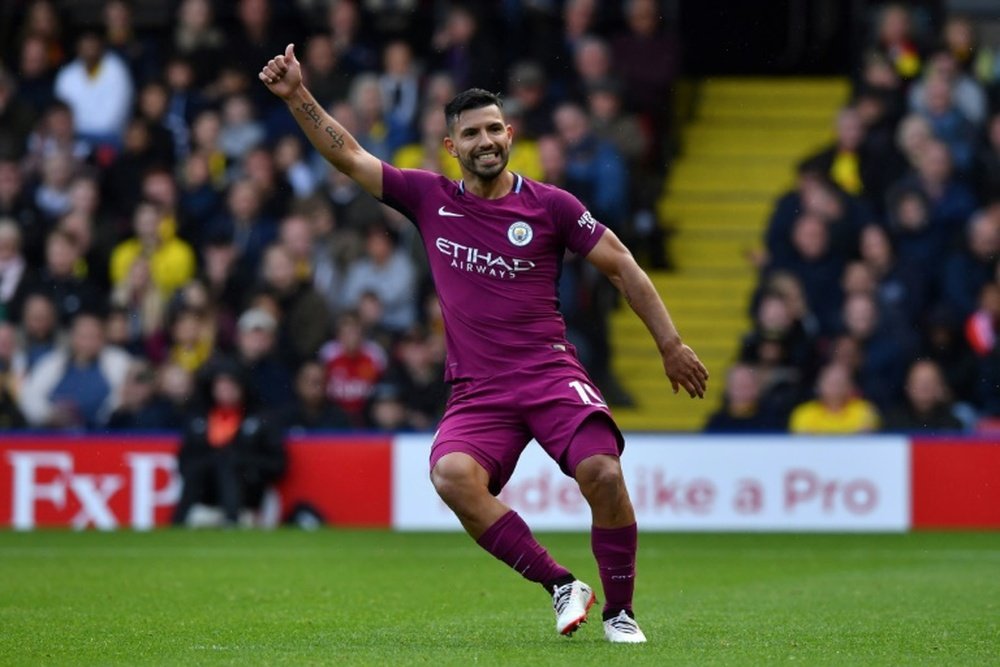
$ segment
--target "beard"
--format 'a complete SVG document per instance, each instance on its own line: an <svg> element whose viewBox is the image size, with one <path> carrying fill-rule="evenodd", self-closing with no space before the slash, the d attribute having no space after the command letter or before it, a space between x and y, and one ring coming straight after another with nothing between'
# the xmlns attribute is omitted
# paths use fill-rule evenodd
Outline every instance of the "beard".
<svg viewBox="0 0 1000 667"><path fill-rule="evenodd" d="M494 151L498 154L498 159L495 164L485 165L480 164L476 156L472 155L464 156L459 159L461 165L466 171L480 179L486 181L493 180L505 171L509 160L509 153L508 149L498 148Z"/></svg>

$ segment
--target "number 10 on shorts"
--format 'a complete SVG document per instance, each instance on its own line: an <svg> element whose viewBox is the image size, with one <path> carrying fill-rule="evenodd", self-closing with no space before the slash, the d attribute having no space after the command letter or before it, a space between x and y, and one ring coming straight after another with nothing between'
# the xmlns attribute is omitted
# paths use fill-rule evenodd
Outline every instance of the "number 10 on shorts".
<svg viewBox="0 0 1000 667"><path fill-rule="evenodd" d="M588 405L594 405L606 407L606 404L594 388L588 384L577 380L569 381L568 385L575 390L583 404Z"/></svg>

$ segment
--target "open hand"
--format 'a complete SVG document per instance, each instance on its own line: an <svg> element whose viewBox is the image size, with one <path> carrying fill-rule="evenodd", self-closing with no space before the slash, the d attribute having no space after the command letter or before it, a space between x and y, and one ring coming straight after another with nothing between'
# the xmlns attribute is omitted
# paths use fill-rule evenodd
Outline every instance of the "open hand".
<svg viewBox="0 0 1000 667"><path fill-rule="evenodd" d="M703 398L706 389L709 376L707 369L689 346L682 344L662 352L663 366L675 394L682 388L692 397Z"/></svg>
<svg viewBox="0 0 1000 667"><path fill-rule="evenodd" d="M271 92L284 99L288 98L302 85L302 75L301 66L294 53L294 44L288 44L284 54L271 59L262 69L258 76Z"/></svg>

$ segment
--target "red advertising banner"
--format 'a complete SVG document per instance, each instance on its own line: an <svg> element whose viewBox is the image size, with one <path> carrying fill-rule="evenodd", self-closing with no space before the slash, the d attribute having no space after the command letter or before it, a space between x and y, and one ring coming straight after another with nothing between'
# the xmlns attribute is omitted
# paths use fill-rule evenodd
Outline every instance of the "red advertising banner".
<svg viewBox="0 0 1000 667"><path fill-rule="evenodd" d="M175 460L177 441L175 437L122 437L10 436L0 441L0 524L23 530L41 526L66 526L109 530L121 527L145 529L168 522L179 492Z"/></svg>
<svg viewBox="0 0 1000 667"><path fill-rule="evenodd" d="M912 482L912 528L922 529L949 528L977 528L1000 529L1000 443L995 440L960 438L913 438L911 448Z"/></svg>
<svg viewBox="0 0 1000 667"><path fill-rule="evenodd" d="M60 526L109 530L125 527L143 530L168 523L181 488L176 469L177 438L172 436L80 436L8 436L0 440L0 525L25 530L37 527ZM276 489L283 514L297 505L307 505L331 524L353 526L386 526L390 525L391 441L389 437L340 437L330 436L289 441L289 471Z"/></svg>

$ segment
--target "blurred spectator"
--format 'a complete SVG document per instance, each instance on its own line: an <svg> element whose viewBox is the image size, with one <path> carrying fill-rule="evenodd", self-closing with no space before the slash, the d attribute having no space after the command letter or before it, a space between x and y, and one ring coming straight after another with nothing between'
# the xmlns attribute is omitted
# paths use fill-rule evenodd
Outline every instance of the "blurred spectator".
<svg viewBox="0 0 1000 667"><path fill-rule="evenodd" d="M126 320L126 330L123 334L126 342L123 346L135 353L150 354L150 339L155 339L162 331L167 300L165 293L153 282L149 260L145 257L139 256L130 264L126 276L114 286L110 299L111 306L125 314Z"/></svg>
<svg viewBox="0 0 1000 667"><path fill-rule="evenodd" d="M290 187L295 199L302 200L314 194L318 186L318 181L307 163L301 142L297 136L288 133L279 139L274 150L274 166L278 174Z"/></svg>
<svg viewBox="0 0 1000 667"><path fill-rule="evenodd" d="M153 148L149 123L137 116L129 121L124 134L122 150L108 169L104 171L104 189L107 194L107 198L117 217L128 219L139 202L141 196L143 175L149 170L156 166L160 158Z"/></svg>
<svg viewBox="0 0 1000 667"><path fill-rule="evenodd" d="M44 252L44 242L46 227L41 212L36 206L30 193L25 187L24 177L16 161L0 158L0 218L11 219L16 222L21 233L22 248L29 265L37 266L41 263Z"/></svg>
<svg viewBox="0 0 1000 667"><path fill-rule="evenodd" d="M998 262L1000 255L1000 207L995 207L992 211L980 212L971 219L966 227L966 244L962 248L952 252L944 258L944 265L942 271L941 298L951 306L960 317L968 317L976 308L977 300L983 287L996 279Z"/></svg>
<svg viewBox="0 0 1000 667"><path fill-rule="evenodd" d="M680 50L678 40L672 31L661 25L661 14L656 0L628 0L624 5L627 30L617 35L613 42L613 58L615 69L624 82L626 107L643 115L653 125L653 136L660 142L655 153L667 157L665 151L671 142L668 138L677 131L673 125L674 85L680 70Z"/></svg>
<svg viewBox="0 0 1000 667"><path fill-rule="evenodd" d="M392 163L399 168L424 168L441 174L453 180L460 180L461 174L457 159L452 159L444 147L442 139L447 135L446 120L442 108L428 105L423 110L420 117L420 133L419 142L405 145L393 154ZM518 149L520 149L520 139Z"/></svg>
<svg viewBox="0 0 1000 667"><path fill-rule="evenodd" d="M23 348L26 358L26 366L28 370L34 367L35 363L57 347L61 343L58 313L55 305L51 298L43 294L31 293L26 297L23 310L22 323L22 340Z"/></svg>
<svg viewBox="0 0 1000 667"><path fill-rule="evenodd" d="M181 306L173 315L169 324L170 336L170 344L167 355L167 360L194 375L209 359L215 346L215 332L206 314L199 309L188 306Z"/></svg>
<svg viewBox="0 0 1000 667"><path fill-rule="evenodd" d="M319 32L310 36L306 40L302 58L303 78L319 104L325 108L333 103L346 97L352 75L344 64L339 62L332 38L328 33Z"/></svg>
<svg viewBox="0 0 1000 667"><path fill-rule="evenodd" d="M73 235L58 229L47 235L45 264L39 273L37 285L32 289L42 292L56 304L61 322L66 325L78 313L84 311L95 312L100 311L104 304L103 296L92 280L81 276L79 263L82 258L79 243Z"/></svg>
<svg viewBox="0 0 1000 667"><path fill-rule="evenodd" d="M110 264L110 277L113 284L119 285L127 278L131 265L140 257L148 261L150 274L153 283L168 299L176 289L187 282L194 276L196 259L192 248L184 241L164 229L162 212L154 202L144 201L137 206L133 215L134 236L120 243L113 251Z"/></svg>
<svg viewBox="0 0 1000 667"><path fill-rule="evenodd" d="M812 354L814 339L806 330L804 324L792 308L794 301L788 299L780 292L770 289L770 285L776 280L791 274L777 274L768 281L766 289L759 300L754 315L753 330L741 340L740 361L750 364L762 364L792 368L796 374L809 372L812 361ZM798 281L794 279L794 284L799 285Z"/></svg>
<svg viewBox="0 0 1000 667"><path fill-rule="evenodd" d="M218 140L218 144L223 153L229 160L240 161L249 151L262 143L265 137L265 131L263 125L254 118L254 109L248 95L238 94L230 97L223 102L221 119L222 125Z"/></svg>
<svg viewBox="0 0 1000 667"><path fill-rule="evenodd" d="M275 220L265 216L262 210L261 196L254 184L248 179L241 179L232 184L228 193L225 212L211 222L205 234L214 238L231 238L235 245L239 272L249 280L255 273L265 248L275 240L277 232Z"/></svg>
<svg viewBox="0 0 1000 667"><path fill-rule="evenodd" d="M846 367L836 362L824 367L820 372L816 390L817 397L798 406L792 412L789 422L789 432L797 434L841 434L864 433L878 430L880 422L878 411L872 404L857 395L855 386Z"/></svg>
<svg viewBox="0 0 1000 667"><path fill-rule="evenodd" d="M898 76L907 82L915 78L921 72L922 60L913 32L910 13L905 5L897 3L888 3L881 9L876 28L876 47L892 64Z"/></svg>
<svg viewBox="0 0 1000 667"><path fill-rule="evenodd" d="M149 133L149 149L154 163L165 166L172 166L180 155L175 142L175 137L169 127L168 113L169 109L169 89L164 81L156 79L146 82L140 89L137 103L136 116L144 121Z"/></svg>
<svg viewBox="0 0 1000 667"><path fill-rule="evenodd" d="M925 314L922 320L922 339L918 356L935 362L944 374L947 385L953 390L956 399L962 403L977 404L978 360L967 344L962 332L962 323L948 306L938 305Z"/></svg>
<svg viewBox="0 0 1000 667"><path fill-rule="evenodd" d="M415 430L428 430L436 426L444 412L450 391L443 379L443 362L436 354L433 343L424 328L415 327L404 334L396 345L394 359L382 383L395 387L398 393L397 398L404 407L407 423Z"/></svg>
<svg viewBox="0 0 1000 667"><path fill-rule="evenodd" d="M588 92L592 86L608 79L612 74L612 56L610 47L605 40L592 35L588 35L581 38L577 43L573 52L573 63L575 80L569 96L570 100L581 105L586 105Z"/></svg>
<svg viewBox="0 0 1000 667"><path fill-rule="evenodd" d="M24 352L19 347L16 328L8 322L0 320L0 430L7 431L23 428L28 425L18 404L20 386L26 371L26 358Z"/></svg>
<svg viewBox="0 0 1000 667"><path fill-rule="evenodd" d="M196 504L221 506L226 524L235 525L239 522L253 525L253 512L259 509L266 489L283 475L287 465L287 458L281 434L259 411L258 404L242 369L232 364L217 366L205 379L205 399L202 407L186 424L178 457L178 467L182 480L182 491L173 518L175 524L184 524L192 519L190 513Z"/></svg>
<svg viewBox="0 0 1000 667"><path fill-rule="evenodd" d="M507 83L507 95L505 101L505 106L512 102L516 102L521 111L523 132L517 136L519 144L523 139L537 139L542 136L551 133L554 129L552 117L553 109L548 93L549 89L544 71L540 64L532 61L521 61L510 67ZM443 109L443 104L434 104L432 108L439 111Z"/></svg>
<svg viewBox="0 0 1000 667"><path fill-rule="evenodd" d="M955 416L949 389L946 385L940 369L935 362L928 360L918 360L909 367L905 388L905 400L896 404L888 413L882 428L886 431L932 431L934 432L963 430L963 423Z"/></svg>
<svg viewBox="0 0 1000 667"><path fill-rule="evenodd" d="M290 186L281 174L277 170L274 157L270 150L262 146L250 149L242 158L242 173L255 187L261 202L261 211L264 216L272 220L279 220L288 211L292 198L292 191Z"/></svg>
<svg viewBox="0 0 1000 667"><path fill-rule="evenodd" d="M392 331L403 331L415 324L415 268L411 260L397 247L398 235L385 224L373 224L366 235L365 256L352 264L348 270L343 287L342 308L355 309L361 296L366 290L375 293L381 302L384 310L382 324Z"/></svg>
<svg viewBox="0 0 1000 667"><path fill-rule="evenodd" d="M199 64L196 84L203 85L214 79L218 71L218 65L223 56L226 43L225 36L215 25L211 0L181 0L177 10L177 19L173 35L173 47L174 53Z"/></svg>
<svg viewBox="0 0 1000 667"><path fill-rule="evenodd" d="M925 87L923 112L929 121L936 138L947 146L954 168L960 173L966 173L971 169L974 156L974 148L978 133L976 127L954 103L951 83L941 74L928 79Z"/></svg>
<svg viewBox="0 0 1000 667"><path fill-rule="evenodd" d="M111 414L107 424L107 429L127 431L158 431L178 429L183 425L180 418L169 401L157 395L156 376L155 372L149 363L143 360L133 360L130 365L123 384L121 405Z"/></svg>
<svg viewBox="0 0 1000 667"><path fill-rule="evenodd" d="M54 101L54 91L55 69L54 64L50 57L45 39L38 34L27 35L21 45L17 75L18 83L17 89L19 98L30 107L36 118Z"/></svg>
<svg viewBox="0 0 1000 667"><path fill-rule="evenodd" d="M978 297L978 308L968 316L965 322L965 335L970 348L980 357L984 357L990 354L996 347L997 335L1000 330L1000 285L993 282L987 282L981 287Z"/></svg>
<svg viewBox="0 0 1000 667"><path fill-rule="evenodd" d="M960 69L954 53L943 49L931 55L924 72L923 78L910 87L908 101L910 110L921 113L930 113L933 117L941 113L933 108L941 107L946 99L951 106L951 110L975 128L981 126L986 117L987 108L987 99L982 89L974 79ZM938 134L939 138L943 139L942 135Z"/></svg>
<svg viewBox="0 0 1000 667"><path fill-rule="evenodd" d="M1000 202L1000 113L995 113L989 120L987 127L986 142L979 147L974 173L977 192L982 202L988 204Z"/></svg>
<svg viewBox="0 0 1000 667"><path fill-rule="evenodd" d="M165 78L169 94L167 115L165 121L166 126L173 134L178 160L187 156L190 150L190 124L202 109L205 101L200 89L195 87L196 81L195 69L191 60L183 56L174 56L168 60L165 70Z"/></svg>
<svg viewBox="0 0 1000 667"><path fill-rule="evenodd" d="M390 42L383 48L383 72L379 78L379 84L382 96L383 108L390 127L397 127L406 135L403 144L414 139L414 130L418 114L420 89L419 72L410 46L406 41L396 39Z"/></svg>
<svg viewBox="0 0 1000 667"><path fill-rule="evenodd" d="M335 338L322 347L319 354L326 370L326 392L329 399L340 407L349 417L353 427L365 427L365 409L374 389L387 367L387 359L384 349L363 337L361 325L356 313L346 312L337 319Z"/></svg>
<svg viewBox="0 0 1000 667"><path fill-rule="evenodd" d="M139 33L135 25L132 3L127 0L105 0L102 13L103 22L105 27L105 39L109 50L117 54L128 67L133 82L141 84L154 77L160 65L158 44L152 39Z"/></svg>
<svg viewBox="0 0 1000 667"><path fill-rule="evenodd" d="M165 363L160 366L157 379L157 394L168 403L176 418L183 422L192 408L192 403L194 395L194 376L189 372L175 364Z"/></svg>
<svg viewBox="0 0 1000 667"><path fill-rule="evenodd" d="M822 333L830 333L836 328L840 304L843 297L840 287L840 277L844 263L844 257L835 254L830 245L830 233L826 222L818 215L805 213L795 222L792 232L792 256L785 260L776 259L767 266L768 271L781 270L789 272L796 276L802 285L810 311L815 313Z"/></svg>
<svg viewBox="0 0 1000 667"><path fill-rule="evenodd" d="M892 321L902 326L913 326L927 304L927 296L933 276L928 274L923 264L910 258L901 257L897 260L887 233L882 227L873 224L866 226L862 232L859 250L860 258L875 281L876 289L875 293L879 306Z"/></svg>
<svg viewBox="0 0 1000 667"><path fill-rule="evenodd" d="M19 97L16 82L0 62L0 157L11 159L17 159L23 156L27 149L27 141L34 122L34 115L32 107Z"/></svg>
<svg viewBox="0 0 1000 667"><path fill-rule="evenodd" d="M208 166L210 180L214 186L221 188L226 185L230 164L228 157L222 149L220 142L222 127L222 120L219 112L214 109L210 108L199 111L191 123L190 146L191 152L202 155Z"/></svg>
<svg viewBox="0 0 1000 667"><path fill-rule="evenodd" d="M839 112L836 119L836 138L834 144L809 159L816 161L816 167L845 192L855 196L872 189L867 183L876 176L872 172L873 165L869 163L868 156L864 151L865 129L860 115L857 110L851 107L846 107Z"/></svg>
<svg viewBox="0 0 1000 667"><path fill-rule="evenodd" d="M628 191L628 174L624 160L612 144L602 140L594 133L585 111L577 104L564 104L555 110L555 126L565 146L566 156L566 188L588 204L595 217L614 230L622 230L629 212Z"/></svg>
<svg viewBox="0 0 1000 667"><path fill-rule="evenodd" d="M947 146L933 139L921 148L921 153L917 156L916 171L898 182L895 187L918 190L930 204L929 226L938 241L938 247L947 247L960 231L975 209L976 203L973 194L965 184L955 178L952 167L951 160Z"/></svg>
<svg viewBox="0 0 1000 667"><path fill-rule="evenodd" d="M70 212L71 205L70 198L70 186L73 178L76 165L69 154L54 153L45 157L41 167L41 181L35 190L35 205L42 214L50 226L59 218Z"/></svg>
<svg viewBox="0 0 1000 667"><path fill-rule="evenodd" d="M293 398L293 383L291 370L277 354L277 320L270 312L258 307L252 307L242 313L238 320L236 338L236 360L246 372L250 389L262 404L277 410L290 403ZM217 363L223 363L226 358L218 355L207 364L210 371Z"/></svg>
<svg viewBox="0 0 1000 667"><path fill-rule="evenodd" d="M321 345L328 339L329 327L329 318L323 299L312 287L308 279L303 279L297 275L294 259L287 247L274 243L265 252L262 265L262 289L273 297L281 310L282 315L278 328L278 340L277 344L279 355L288 362L289 367L296 367L304 360L315 357Z"/></svg>
<svg viewBox="0 0 1000 667"><path fill-rule="evenodd" d="M403 401L399 387L391 383L381 382L374 387L368 406L368 422L373 429L394 432L420 430L419 426L414 423Z"/></svg>
<svg viewBox="0 0 1000 667"><path fill-rule="evenodd" d="M10 219L0 217L0 321L20 322L21 309L29 287L33 281L26 261L21 252L21 233L15 221Z"/></svg>
<svg viewBox="0 0 1000 667"><path fill-rule="evenodd" d="M362 29L359 9L355 0L336 0L328 4L327 22L336 54L338 65L351 75L361 72L374 70L377 66L377 55L373 48L362 39Z"/></svg>
<svg viewBox="0 0 1000 667"><path fill-rule="evenodd" d="M450 74L459 90L475 86L490 90L497 90L501 87L503 67L499 61L501 50L495 42L493 31L481 29L480 21L471 8L455 3L449 7L432 38L432 45L436 55L436 69L445 70Z"/></svg>
<svg viewBox="0 0 1000 667"><path fill-rule="evenodd" d="M309 261L314 287L325 300L328 312L334 312L338 306L342 287L343 273L342 267L348 260L344 255L345 250L350 252L349 258L360 255L362 243L359 235L350 230L344 230L339 227L333 213L333 209L324 198L316 196L302 202L295 208L310 225L310 238L311 256Z"/></svg>
<svg viewBox="0 0 1000 667"><path fill-rule="evenodd" d="M365 73L355 77L351 84L348 101L355 119L357 129L356 138L365 149L382 160L389 161L395 152L414 138L411 128L401 122L399 118L390 117L384 104L379 78L376 74ZM333 114L337 119L341 117L343 105L335 104Z"/></svg>
<svg viewBox="0 0 1000 667"><path fill-rule="evenodd" d="M295 379L295 401L275 416L277 423L287 434L296 435L310 431L341 430L351 427L348 415L337 405L328 400L326 393L325 371L323 365L314 359L301 364Z"/></svg>
<svg viewBox="0 0 1000 667"><path fill-rule="evenodd" d="M182 172L179 178L178 214L186 223L185 227L190 230L203 229L222 213L224 202L223 195L213 182L209 162L209 156L200 152L189 155L184 163Z"/></svg>
<svg viewBox="0 0 1000 667"><path fill-rule="evenodd" d="M77 58L59 70L55 83L55 95L72 107L77 135L95 146L105 144L118 148L121 138L133 100L133 81L128 69L119 56L108 50L102 37L94 31L85 31L77 40Z"/></svg>
<svg viewBox="0 0 1000 667"><path fill-rule="evenodd" d="M906 362L914 355L916 343L910 330L899 323L890 321L880 310L874 296L856 293L845 301L843 309L843 323L845 332L859 343L864 363L859 374L858 381L865 396L883 410L898 397L903 384Z"/></svg>
<svg viewBox="0 0 1000 667"><path fill-rule="evenodd" d="M728 370L723 407L711 414L704 428L705 432L712 433L780 432L785 430L787 416L780 415L768 407L761 404L761 388L755 369L751 366L737 363Z"/></svg>
<svg viewBox="0 0 1000 667"><path fill-rule="evenodd" d="M121 401L121 392L130 360L129 355L120 349L106 345L103 319L88 312L81 312L73 318L67 346L47 354L34 365L25 379L21 395L21 408L31 426L54 428L92 428L104 425Z"/></svg>

